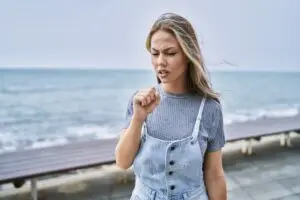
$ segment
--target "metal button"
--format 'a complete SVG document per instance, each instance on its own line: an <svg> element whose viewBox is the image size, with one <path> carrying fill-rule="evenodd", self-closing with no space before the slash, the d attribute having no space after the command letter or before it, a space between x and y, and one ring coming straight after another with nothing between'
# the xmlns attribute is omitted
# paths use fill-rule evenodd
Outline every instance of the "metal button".
<svg viewBox="0 0 300 200"><path fill-rule="evenodd" d="M174 190L175 188L174 184L173 186L172 184L170 187L171 190Z"/></svg>
<svg viewBox="0 0 300 200"><path fill-rule="evenodd" d="M170 170L169 175L172 175L173 173L173 171L171 171Z"/></svg>
<svg viewBox="0 0 300 200"><path fill-rule="evenodd" d="M175 146L172 146L170 149L173 151L175 148Z"/></svg>
<svg viewBox="0 0 300 200"><path fill-rule="evenodd" d="M172 161L169 162L170 165L173 165L174 163L173 159Z"/></svg>

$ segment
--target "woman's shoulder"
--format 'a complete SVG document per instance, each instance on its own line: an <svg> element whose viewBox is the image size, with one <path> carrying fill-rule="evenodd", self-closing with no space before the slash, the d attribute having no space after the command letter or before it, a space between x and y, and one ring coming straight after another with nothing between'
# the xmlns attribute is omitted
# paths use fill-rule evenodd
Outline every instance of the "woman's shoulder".
<svg viewBox="0 0 300 200"><path fill-rule="evenodd" d="M221 102L215 99L211 98L207 98L206 101L206 102L203 109L204 115L205 117L206 115L206 118L210 120L214 119L214 121L216 117L221 116L222 116L222 107Z"/></svg>
<svg viewBox="0 0 300 200"><path fill-rule="evenodd" d="M212 110L210 109L216 110L220 110L221 108L221 102L213 98L206 98L206 102L205 105L208 109Z"/></svg>

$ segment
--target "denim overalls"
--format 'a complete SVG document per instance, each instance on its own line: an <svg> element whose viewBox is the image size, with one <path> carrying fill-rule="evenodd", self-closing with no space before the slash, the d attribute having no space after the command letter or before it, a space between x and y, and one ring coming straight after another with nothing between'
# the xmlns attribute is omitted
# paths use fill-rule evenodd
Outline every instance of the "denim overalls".
<svg viewBox="0 0 300 200"><path fill-rule="evenodd" d="M147 133L147 128L145 123L142 133L140 147L133 164L135 176L135 187L132 193L130 200L208 200L203 177L203 158L200 146L199 145L198 138L200 127L200 123L205 102L205 98L203 98L201 102L196 121L191 135L183 139L170 141L166 140L162 140L151 136Z"/></svg>

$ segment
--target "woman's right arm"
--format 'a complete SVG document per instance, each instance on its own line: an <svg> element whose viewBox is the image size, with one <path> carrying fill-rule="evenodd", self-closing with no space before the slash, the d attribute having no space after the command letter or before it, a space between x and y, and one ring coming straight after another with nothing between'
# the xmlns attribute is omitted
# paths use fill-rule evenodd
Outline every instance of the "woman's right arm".
<svg viewBox="0 0 300 200"><path fill-rule="evenodd" d="M140 145L141 133L144 122L148 114L152 112L159 103L160 101L160 97L158 93L154 88L149 88L151 89L141 90L136 93L130 102L127 113L127 117L129 121L129 123L125 129L121 132L120 138L117 145L115 149L116 162L117 166L123 169L128 169L132 164Z"/></svg>
<svg viewBox="0 0 300 200"><path fill-rule="evenodd" d="M120 136L120 138L118 144L117 144L115 153L116 157L116 162L117 166L123 169L127 169L131 166L135 156L139 148L140 142L141 133L143 124L143 121L141 121L133 116L132 117L128 128L123 130Z"/></svg>

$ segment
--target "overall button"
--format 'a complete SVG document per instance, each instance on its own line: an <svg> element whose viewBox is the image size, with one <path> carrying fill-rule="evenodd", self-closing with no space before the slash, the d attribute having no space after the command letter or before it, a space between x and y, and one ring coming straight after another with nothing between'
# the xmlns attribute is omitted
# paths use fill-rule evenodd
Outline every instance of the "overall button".
<svg viewBox="0 0 300 200"><path fill-rule="evenodd" d="M175 146L171 146L170 150L173 151L175 148Z"/></svg>
<svg viewBox="0 0 300 200"><path fill-rule="evenodd" d="M172 184L170 187L171 190L174 190L175 188L174 184L173 186Z"/></svg>
<svg viewBox="0 0 300 200"><path fill-rule="evenodd" d="M171 171L167 174L172 175L173 173L173 171Z"/></svg>
<svg viewBox="0 0 300 200"><path fill-rule="evenodd" d="M174 161L173 160L169 162L170 165L174 165Z"/></svg>

